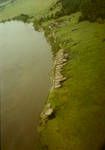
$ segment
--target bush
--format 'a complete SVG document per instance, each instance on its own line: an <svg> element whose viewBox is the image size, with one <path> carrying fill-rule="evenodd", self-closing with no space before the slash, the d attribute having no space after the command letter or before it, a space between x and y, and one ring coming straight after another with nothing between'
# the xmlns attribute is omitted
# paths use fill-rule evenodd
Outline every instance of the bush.
<svg viewBox="0 0 105 150"><path fill-rule="evenodd" d="M20 20L24 22L27 22L30 17L31 19L31 17L25 14L20 14L20 15L13 18L15 20Z"/></svg>

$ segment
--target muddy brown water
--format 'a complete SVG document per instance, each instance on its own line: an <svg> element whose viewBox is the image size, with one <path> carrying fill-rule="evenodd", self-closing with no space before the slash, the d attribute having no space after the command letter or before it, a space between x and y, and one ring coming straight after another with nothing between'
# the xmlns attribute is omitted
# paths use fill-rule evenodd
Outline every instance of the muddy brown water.
<svg viewBox="0 0 105 150"><path fill-rule="evenodd" d="M39 119L39 115L47 98L50 87L51 86L50 81L50 74L52 63L52 55L50 47L48 43L45 38L43 33L35 31L32 25L17 21L10 21L12 22L0 23L0 97L1 117L0 115L1 121L1 150L36 150L37 138L38 138L37 127Z"/></svg>

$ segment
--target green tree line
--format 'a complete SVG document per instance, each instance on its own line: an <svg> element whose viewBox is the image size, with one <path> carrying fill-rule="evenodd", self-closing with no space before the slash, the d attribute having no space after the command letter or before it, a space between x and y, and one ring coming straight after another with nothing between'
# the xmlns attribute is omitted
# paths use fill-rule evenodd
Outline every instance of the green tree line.
<svg viewBox="0 0 105 150"><path fill-rule="evenodd" d="M99 17L104 18L105 18L105 0L61 0L63 8L63 11L67 14L73 13L77 11L81 11L84 17L84 18L89 19L94 21L95 19Z"/></svg>

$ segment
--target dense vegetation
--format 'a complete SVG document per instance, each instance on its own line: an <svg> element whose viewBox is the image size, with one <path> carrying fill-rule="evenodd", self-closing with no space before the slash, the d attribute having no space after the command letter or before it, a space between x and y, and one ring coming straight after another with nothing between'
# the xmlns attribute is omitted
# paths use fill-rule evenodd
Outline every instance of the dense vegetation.
<svg viewBox="0 0 105 150"><path fill-rule="evenodd" d="M61 0L63 8L65 13L72 13L78 11L81 4L81 0Z"/></svg>
<svg viewBox="0 0 105 150"><path fill-rule="evenodd" d="M105 0L83 0L82 4L81 5L81 10L85 18L89 19L93 21L97 19L95 18L97 18L101 17L102 19L105 18Z"/></svg>
<svg viewBox="0 0 105 150"><path fill-rule="evenodd" d="M62 0L62 2L63 8L65 13L71 13L75 12L79 10L81 10L84 18L89 19L93 21L97 19L96 18L102 17L100 18L105 18L105 0Z"/></svg>

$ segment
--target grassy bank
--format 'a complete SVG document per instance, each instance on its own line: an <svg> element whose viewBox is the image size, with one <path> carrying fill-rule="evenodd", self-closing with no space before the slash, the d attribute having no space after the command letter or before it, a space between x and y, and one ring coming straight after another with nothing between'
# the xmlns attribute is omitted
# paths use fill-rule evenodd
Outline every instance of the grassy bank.
<svg viewBox="0 0 105 150"><path fill-rule="evenodd" d="M49 96L49 100L51 103L57 110L54 118L48 121L41 133L41 137L42 149L55 150L98 150L102 150L104 146L105 142L105 109L104 111L105 105L105 68L104 70L105 64L105 24L101 24L97 22L91 23L87 21L79 22L78 23L78 19L80 14L78 13L69 16L65 16L48 22L42 23L42 25L46 32L46 34L50 41L53 49L55 52L61 48L63 48L69 55L69 61L63 69L62 73L68 78L63 84L62 88L57 89L53 90ZM53 26L53 32L50 31L49 26ZM53 34L55 35L53 39Z"/></svg>
<svg viewBox="0 0 105 150"><path fill-rule="evenodd" d="M100 21L92 23L88 21L79 22L80 13L76 13L71 15L61 17L59 14L57 18L53 17L49 19L48 18L40 22L41 27L45 30L45 34L49 41L52 46L52 49L55 57L57 51L62 48L69 56L68 62L63 68L62 73L68 80L64 81L61 88L55 89L51 92L48 99L54 108L56 109L55 116L49 120L43 127L40 133L40 137L41 147L42 150L99 150L105 150L105 23ZM33 0L17 0L16 3L2 10L1 14L0 19L9 18L19 15L23 13L36 18L36 14L44 14L48 11L50 15L60 8L52 9L51 8L50 13L47 8L51 5L51 1L46 0L44 3L40 0L36 2Z"/></svg>

